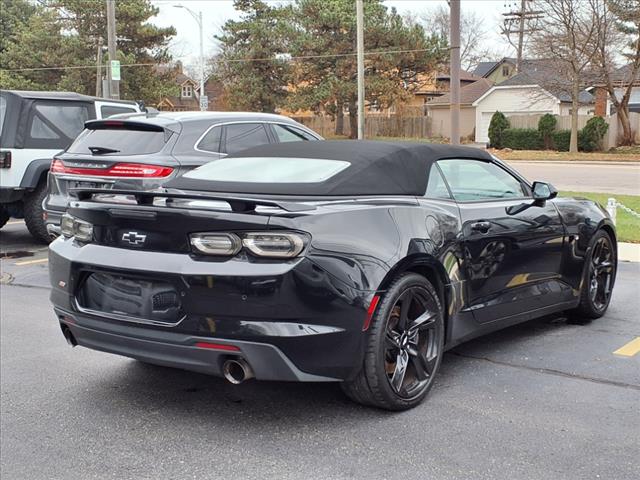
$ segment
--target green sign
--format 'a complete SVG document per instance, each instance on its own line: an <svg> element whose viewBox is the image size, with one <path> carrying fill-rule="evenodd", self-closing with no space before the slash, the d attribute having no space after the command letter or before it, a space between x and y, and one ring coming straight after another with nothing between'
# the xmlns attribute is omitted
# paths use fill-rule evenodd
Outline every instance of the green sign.
<svg viewBox="0 0 640 480"><path fill-rule="evenodd" d="M112 60L111 62L110 60L111 75L111 79L115 81L120 81L121 79L120 65L120 61L116 60Z"/></svg>

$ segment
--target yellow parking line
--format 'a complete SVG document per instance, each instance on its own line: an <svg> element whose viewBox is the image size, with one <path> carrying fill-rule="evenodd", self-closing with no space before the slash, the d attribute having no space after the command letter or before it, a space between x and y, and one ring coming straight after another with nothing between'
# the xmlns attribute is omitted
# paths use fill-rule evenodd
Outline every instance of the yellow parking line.
<svg viewBox="0 0 640 480"><path fill-rule="evenodd" d="M42 258L44 259L39 259L26 261L16 262L15 265L20 266L24 265L28 265L42 263L48 262L48 259L46 258Z"/></svg>
<svg viewBox="0 0 640 480"><path fill-rule="evenodd" d="M14 221L9 221L5 224L9 225L18 224L22 224L25 222L22 220L18 220Z"/></svg>
<svg viewBox="0 0 640 480"><path fill-rule="evenodd" d="M635 339L629 342L612 353L616 355L631 357L635 355L640 352L640 337L636 337Z"/></svg>

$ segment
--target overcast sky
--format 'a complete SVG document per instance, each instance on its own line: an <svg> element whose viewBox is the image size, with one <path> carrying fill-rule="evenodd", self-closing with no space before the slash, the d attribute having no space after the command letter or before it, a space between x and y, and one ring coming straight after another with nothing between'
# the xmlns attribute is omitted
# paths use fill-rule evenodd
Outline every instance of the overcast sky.
<svg viewBox="0 0 640 480"><path fill-rule="evenodd" d="M233 0L152 0L153 4L160 8L160 13L152 22L158 25L165 26L173 25L177 29L177 34L171 46L174 57L183 61L186 66L194 64L198 61L199 49L199 36L197 24L190 14L184 9L174 8L174 5L183 5L196 12L202 11L204 23L205 55L210 56L216 52L217 47L213 36L219 32L222 25L229 19L238 19L240 14L233 9ZM461 8L463 12L468 10L476 12L484 22L484 29L488 31L487 41L493 49L505 54L509 52L508 43L499 35L499 25L501 21L501 15L511 5L520 5L516 0L461 0ZM446 0L385 0L385 5L396 8L401 14L406 12L423 13L438 4L447 5ZM273 3L285 3L282 1L274 1Z"/></svg>

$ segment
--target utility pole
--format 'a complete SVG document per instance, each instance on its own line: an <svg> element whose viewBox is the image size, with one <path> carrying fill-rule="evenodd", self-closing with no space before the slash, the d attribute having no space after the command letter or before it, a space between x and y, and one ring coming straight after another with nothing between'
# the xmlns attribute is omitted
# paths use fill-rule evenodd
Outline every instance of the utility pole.
<svg viewBox="0 0 640 480"><path fill-rule="evenodd" d="M205 67L204 52L203 29L203 22L202 11L196 12L185 6L177 4L173 8L181 8L187 11L196 21L199 27L200 55L200 93L199 106L201 111L208 110L208 99L204 88L205 82Z"/></svg>
<svg viewBox="0 0 640 480"><path fill-rule="evenodd" d="M202 11L199 11L198 19L199 29L200 51L200 99L199 103L201 112L208 109L208 100L209 99L205 100L206 96L205 87L205 75L203 33L203 26Z"/></svg>
<svg viewBox="0 0 640 480"><path fill-rule="evenodd" d="M542 18L543 11L527 10L527 1L531 4L534 0L520 0L520 5L519 10L510 10L509 12L503 13L504 19L501 29L501 33L506 36L508 41L517 48L516 71L520 72L523 54L524 38L524 34L539 30L535 26L531 26L531 21ZM518 34L517 45L511 41L511 34ZM513 28L517 23L517 28ZM511 2L508 7L511 8Z"/></svg>
<svg viewBox="0 0 640 480"><path fill-rule="evenodd" d="M95 93L96 97L101 97L102 95L101 89L102 85L102 57L103 39L101 35L98 39L97 56L96 69L97 67L96 76L96 86Z"/></svg>
<svg viewBox="0 0 640 480"><path fill-rule="evenodd" d="M460 145L460 46L460 0L450 0L450 89L451 93L450 108L451 131L450 136L450 144L455 145Z"/></svg>
<svg viewBox="0 0 640 480"><path fill-rule="evenodd" d="M357 119L358 123L358 139L364 139L364 124L365 120L364 103L365 96L364 73L364 38L363 25L364 19L363 0L356 0L357 37L357 77L358 115Z"/></svg>
<svg viewBox="0 0 640 480"><path fill-rule="evenodd" d="M110 69L108 67L108 74L110 86L110 98L115 99L120 99L119 86L119 79L112 79L112 73L111 62L118 59L117 58L116 40L117 42L116 31L115 0L106 0L107 12L107 39Z"/></svg>
<svg viewBox="0 0 640 480"><path fill-rule="evenodd" d="M517 52L516 71L519 72L521 71L521 67L524 37L525 21L526 4L526 0L521 0L521 6L519 24L519 31Z"/></svg>

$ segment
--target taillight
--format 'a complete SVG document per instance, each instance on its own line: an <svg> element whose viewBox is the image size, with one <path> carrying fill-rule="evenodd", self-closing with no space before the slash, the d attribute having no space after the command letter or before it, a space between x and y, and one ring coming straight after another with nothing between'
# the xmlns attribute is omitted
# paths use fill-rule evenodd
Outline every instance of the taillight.
<svg viewBox="0 0 640 480"><path fill-rule="evenodd" d="M0 154L0 168L11 168L12 159L11 152L9 151L1 151Z"/></svg>
<svg viewBox="0 0 640 480"><path fill-rule="evenodd" d="M169 176L173 171L172 167L156 165L133 163L117 163L111 166L103 168L96 168L74 167L67 166L59 159L53 159L49 172L56 174L97 176L108 177L137 178L160 178Z"/></svg>
<svg viewBox="0 0 640 480"><path fill-rule="evenodd" d="M304 248L304 237L296 233L276 233L266 232L264 233L248 233L244 235L243 242L243 246L256 256L279 258L289 258L296 257Z"/></svg>
<svg viewBox="0 0 640 480"><path fill-rule="evenodd" d="M90 223L76 218L66 213L62 215L60 225L61 232L64 237L69 238L74 237L76 240L87 243L92 241L93 237L93 225Z"/></svg>
<svg viewBox="0 0 640 480"><path fill-rule="evenodd" d="M310 239L307 234L296 232L257 232L243 233L213 232L211 233L194 233L190 235L190 242L193 249L196 253L208 255L229 256L237 255L243 246L253 256L271 258L293 258L301 254Z"/></svg>

